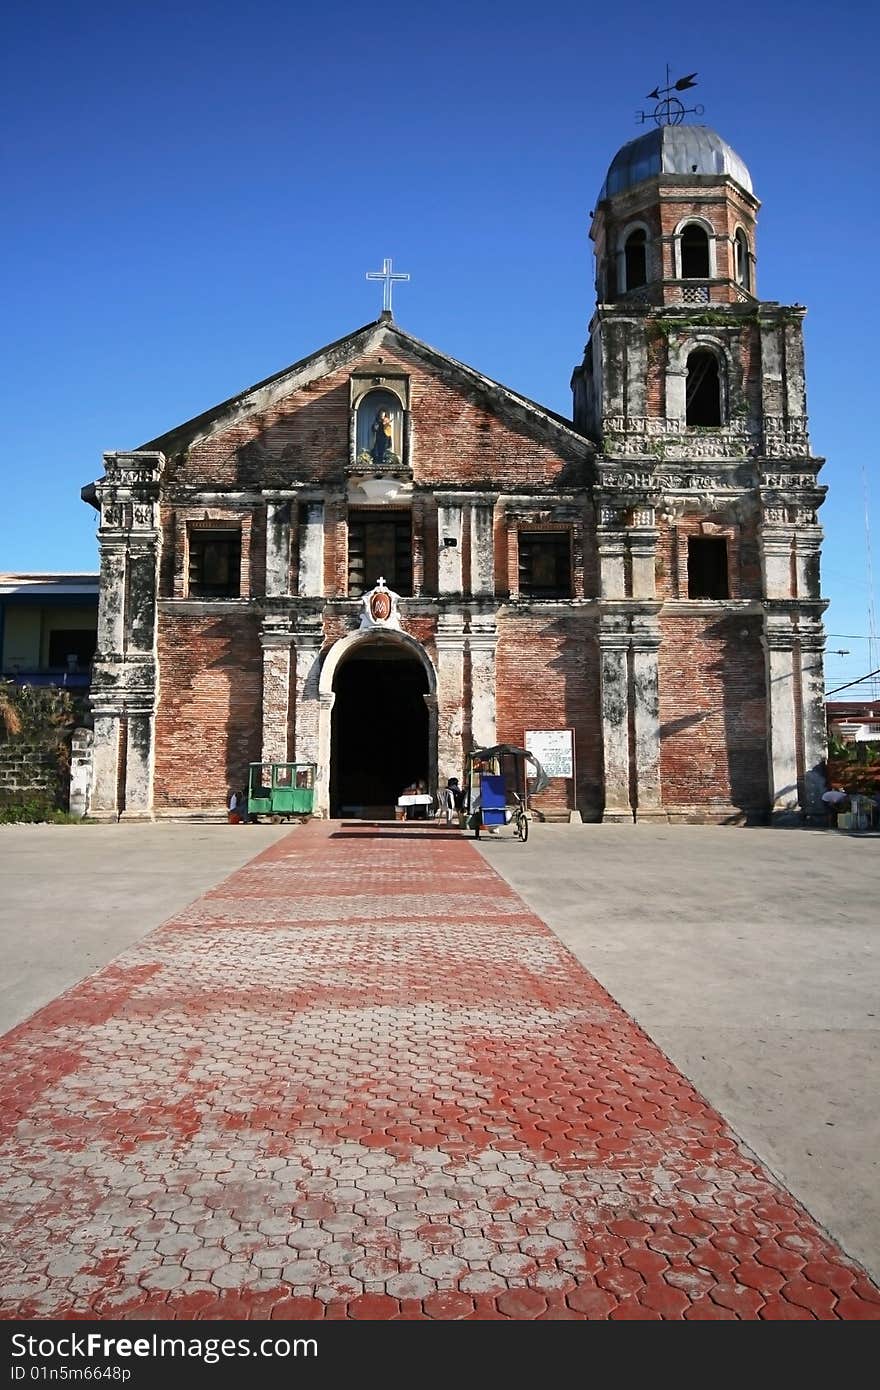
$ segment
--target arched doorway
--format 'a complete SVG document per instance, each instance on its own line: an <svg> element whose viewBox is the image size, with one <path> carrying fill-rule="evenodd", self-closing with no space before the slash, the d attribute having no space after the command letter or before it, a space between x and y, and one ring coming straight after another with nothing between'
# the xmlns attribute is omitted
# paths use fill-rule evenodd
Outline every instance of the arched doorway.
<svg viewBox="0 0 880 1390"><path fill-rule="evenodd" d="M424 697L429 693L428 675L422 660L399 643L385 639L359 642L340 662L334 674L331 743L330 815L336 817L393 818L396 799L404 788L419 779L429 780L432 771L429 750L429 711Z"/></svg>

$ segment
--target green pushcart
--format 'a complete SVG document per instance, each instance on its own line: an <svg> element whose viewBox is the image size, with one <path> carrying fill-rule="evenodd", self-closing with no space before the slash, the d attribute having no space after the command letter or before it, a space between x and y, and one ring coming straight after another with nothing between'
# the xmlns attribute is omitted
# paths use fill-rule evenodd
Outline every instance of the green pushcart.
<svg viewBox="0 0 880 1390"><path fill-rule="evenodd" d="M314 798L316 765L312 763L250 763L247 802L248 818L254 820L262 816L269 817L275 821L289 821L296 817L312 815L314 807Z"/></svg>

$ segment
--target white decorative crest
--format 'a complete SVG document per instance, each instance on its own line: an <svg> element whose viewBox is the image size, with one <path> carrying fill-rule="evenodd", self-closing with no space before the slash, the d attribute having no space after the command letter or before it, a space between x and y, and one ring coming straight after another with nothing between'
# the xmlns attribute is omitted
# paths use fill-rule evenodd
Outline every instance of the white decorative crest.
<svg viewBox="0 0 880 1390"><path fill-rule="evenodd" d="M361 630L379 628L401 631L402 627L398 606L399 595L387 587L384 578L380 576L375 587L361 598L362 609L359 626Z"/></svg>

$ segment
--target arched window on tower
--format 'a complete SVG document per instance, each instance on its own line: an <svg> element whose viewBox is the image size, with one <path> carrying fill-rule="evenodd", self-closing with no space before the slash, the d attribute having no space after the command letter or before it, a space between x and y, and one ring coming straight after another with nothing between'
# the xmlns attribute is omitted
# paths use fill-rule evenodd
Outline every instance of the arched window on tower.
<svg viewBox="0 0 880 1390"><path fill-rule="evenodd" d="M691 352L687 359L686 384L686 426L719 426L722 422L722 402L721 377L718 358L712 350L700 348Z"/></svg>
<svg viewBox="0 0 880 1390"><path fill-rule="evenodd" d="M618 296L616 259L612 254L608 254L605 262L604 291L604 302L611 303L615 302Z"/></svg>
<svg viewBox="0 0 880 1390"><path fill-rule="evenodd" d="M680 240L681 279L707 279L710 275L710 259L709 236L703 227L694 223L688 223L681 231Z"/></svg>
<svg viewBox="0 0 880 1390"><path fill-rule="evenodd" d="M735 258L735 274L736 282L747 291L751 291L751 270L749 244L745 233L742 229L738 229L735 236L734 248Z"/></svg>
<svg viewBox="0 0 880 1390"><path fill-rule="evenodd" d="M630 233L626 240L624 248L624 261L625 287L627 291L645 285L647 281L647 239L645 229L637 228Z"/></svg>

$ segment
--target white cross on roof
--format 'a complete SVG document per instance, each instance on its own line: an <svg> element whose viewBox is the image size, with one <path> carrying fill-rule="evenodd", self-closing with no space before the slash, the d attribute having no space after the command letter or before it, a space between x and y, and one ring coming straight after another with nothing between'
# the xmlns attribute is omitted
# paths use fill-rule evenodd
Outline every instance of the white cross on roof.
<svg viewBox="0 0 880 1390"><path fill-rule="evenodd" d="M409 281L411 276L407 273L392 272L392 258L384 258L382 271L366 273L366 280L383 280L383 312L392 313L392 282L399 281Z"/></svg>

